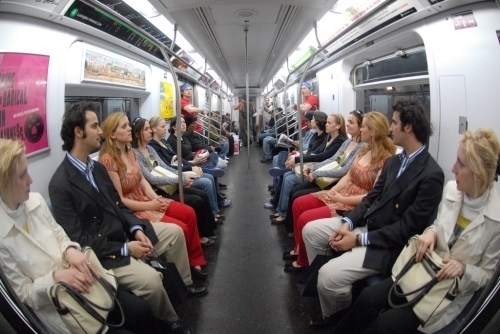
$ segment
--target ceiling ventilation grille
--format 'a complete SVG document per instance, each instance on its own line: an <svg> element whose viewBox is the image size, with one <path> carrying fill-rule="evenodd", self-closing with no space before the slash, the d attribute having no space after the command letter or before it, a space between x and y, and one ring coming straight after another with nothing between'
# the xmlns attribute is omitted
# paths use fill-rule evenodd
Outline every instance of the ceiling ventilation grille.
<svg viewBox="0 0 500 334"><path fill-rule="evenodd" d="M290 5L282 5L280 11L279 18L277 19L281 21L281 24L277 32L270 52L262 73L261 78L261 84L263 81L265 76L267 76L271 65L274 61L275 55L277 53L282 42L284 37L291 38L287 34L295 19L298 13L299 7Z"/></svg>
<svg viewBox="0 0 500 334"><path fill-rule="evenodd" d="M218 41L217 36L213 30L214 22L211 14L209 8L200 7L191 9L198 20L205 33L212 45L216 55L219 58L226 68L228 77L231 79L233 85L236 84L232 73L223 53Z"/></svg>

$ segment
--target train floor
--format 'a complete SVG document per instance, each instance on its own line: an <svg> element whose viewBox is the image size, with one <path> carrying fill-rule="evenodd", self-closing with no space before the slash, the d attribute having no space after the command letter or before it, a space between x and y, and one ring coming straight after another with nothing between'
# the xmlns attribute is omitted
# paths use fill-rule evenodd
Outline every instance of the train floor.
<svg viewBox="0 0 500 334"><path fill-rule="evenodd" d="M309 317L320 313L319 299L315 298L304 298L299 295L296 285L300 273L291 274L284 272L284 262L282 258L282 251L292 249L294 241L287 236L284 226L271 224L269 218L271 211L263 208L263 204L271 198L266 186L272 182L268 173L271 163L261 163L262 147L251 146L241 148L240 155L231 157L226 174L220 181L228 185L228 189L223 191L233 202L233 206L224 210L226 221L217 229L218 239L217 244L204 248L209 276L206 282L209 292L206 296L194 299L189 299L176 309L183 322L194 333L200 334L217 333L237 334L256 333L325 333L329 330L311 330L308 325ZM248 167L248 150L250 150L250 171Z"/></svg>

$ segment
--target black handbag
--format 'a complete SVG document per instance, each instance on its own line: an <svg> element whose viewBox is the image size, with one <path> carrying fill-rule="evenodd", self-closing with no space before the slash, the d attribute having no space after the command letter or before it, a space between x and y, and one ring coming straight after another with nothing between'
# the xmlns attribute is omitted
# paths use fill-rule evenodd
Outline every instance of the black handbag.
<svg viewBox="0 0 500 334"><path fill-rule="evenodd" d="M317 297L318 295L317 287L318 275L319 269L325 264L333 258L338 256L340 254L332 255L333 254L327 255L328 251L328 248L324 255L318 253L311 264L307 268L299 279L297 285L299 292L302 297Z"/></svg>
<svg viewBox="0 0 500 334"><path fill-rule="evenodd" d="M145 259L144 261L154 269L162 274L162 281L163 285L172 304L182 304L188 296L189 292L186 287L179 272L174 263L169 262L161 261L155 253L156 258L152 259Z"/></svg>

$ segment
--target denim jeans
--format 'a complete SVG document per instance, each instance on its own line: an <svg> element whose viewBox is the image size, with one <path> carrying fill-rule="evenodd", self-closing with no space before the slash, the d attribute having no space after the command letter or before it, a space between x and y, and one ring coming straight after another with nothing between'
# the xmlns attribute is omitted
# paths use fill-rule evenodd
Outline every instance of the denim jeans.
<svg viewBox="0 0 500 334"><path fill-rule="evenodd" d="M282 181L280 198L277 206L277 210L281 217L287 217L288 202L290 193L293 187L300 183L301 183L301 179L296 175L295 171L290 171L283 175L283 181Z"/></svg>
<svg viewBox="0 0 500 334"><path fill-rule="evenodd" d="M216 168L216 167L218 163L219 157L216 153L212 152L214 153L210 153L210 155L207 161L200 166L200 167L205 168Z"/></svg>
<svg viewBox="0 0 500 334"><path fill-rule="evenodd" d="M265 138L264 137L263 146L264 154L264 158L269 159L273 158L272 157L272 149L277 142L277 139L274 137L269 136Z"/></svg>
<svg viewBox="0 0 500 334"><path fill-rule="evenodd" d="M218 154L221 159L225 159L227 156L229 152L229 142L227 141L218 141L220 142L216 142L220 145L221 149L218 153Z"/></svg>
<svg viewBox="0 0 500 334"><path fill-rule="evenodd" d="M219 210L217 203L217 189L215 181L212 175L206 173L200 178L193 181L192 187L202 190L207 194L213 214L215 215Z"/></svg>

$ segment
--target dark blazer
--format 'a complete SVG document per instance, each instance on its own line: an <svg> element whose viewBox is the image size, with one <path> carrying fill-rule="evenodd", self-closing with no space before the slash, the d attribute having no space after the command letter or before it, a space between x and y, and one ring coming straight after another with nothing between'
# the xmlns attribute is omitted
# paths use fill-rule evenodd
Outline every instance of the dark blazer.
<svg viewBox="0 0 500 334"><path fill-rule="evenodd" d="M130 227L134 225L140 225L146 235L154 245L158 239L151 224L148 220L138 218L124 205L109 176L105 167L96 161L93 175L99 190L95 189L86 178L66 157L54 174L49 184L49 194L54 218L63 228L71 240L78 242L82 246L91 246L105 269L110 269L124 266L130 264L130 256L121 256L121 249L128 239L134 239L130 232Z"/></svg>
<svg viewBox="0 0 500 334"><path fill-rule="evenodd" d="M398 178L396 179L401 163L399 155L391 157L387 160L375 185L358 206L344 215L353 222L354 228L367 225L369 244L364 261L363 267L379 270L387 276L400 252L411 236L422 233L431 223L441 199L444 181L444 173L436 162L427 151L422 151Z"/></svg>

